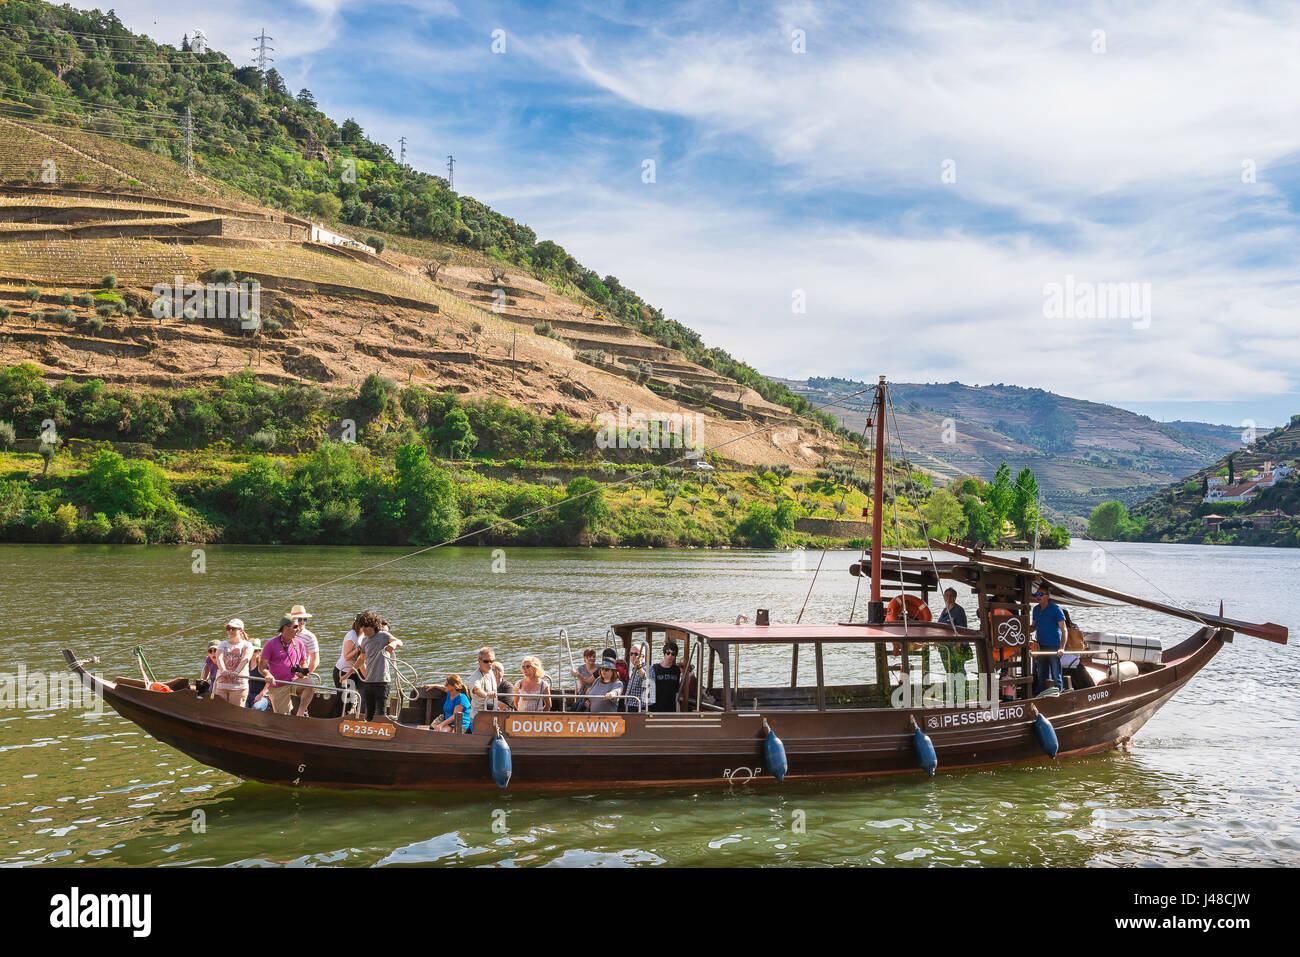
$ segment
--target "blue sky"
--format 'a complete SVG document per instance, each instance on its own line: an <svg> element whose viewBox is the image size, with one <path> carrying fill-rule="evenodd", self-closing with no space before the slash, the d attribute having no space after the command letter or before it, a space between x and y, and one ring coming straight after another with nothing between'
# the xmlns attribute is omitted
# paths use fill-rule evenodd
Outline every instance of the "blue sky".
<svg viewBox="0 0 1300 957"><path fill-rule="evenodd" d="M370 136L393 146L405 134L412 165L443 173L447 153L456 154L456 186L553 239L601 274L612 273L670 315L771 375L1017 383L1122 406L1155 416L1272 425L1299 411L1300 223L1300 8L1292 4L1151 3L1133 11L1128 4L774 3L507 3L230 0L219 7L187 0L143 0L116 7L125 24L165 42L202 27L212 45L244 64L262 26L274 37L276 64L292 88L309 87L329 116L357 118ZM1138 320L1099 311L1065 319L1045 314L1048 287L1123 283L1150 290L1150 312ZM644 161L655 161L654 183L643 182ZM504 53L492 52L496 30L504 31Z"/></svg>

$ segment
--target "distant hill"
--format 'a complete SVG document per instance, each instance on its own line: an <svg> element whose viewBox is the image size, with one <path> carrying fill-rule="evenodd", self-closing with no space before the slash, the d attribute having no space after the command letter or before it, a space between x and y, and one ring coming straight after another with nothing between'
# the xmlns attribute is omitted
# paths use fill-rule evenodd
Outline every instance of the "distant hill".
<svg viewBox="0 0 1300 957"><path fill-rule="evenodd" d="M1243 483L1276 466L1300 467L1300 415L1295 415L1288 424L1259 437L1254 443L1231 454L1231 472L1227 455L1183 480L1161 489L1131 509L1132 518L1143 523L1137 539L1147 541L1202 542L1210 543L1300 546L1300 469L1278 480L1272 488L1257 488L1248 502L1204 502L1210 477ZM1206 516L1221 516L1223 521L1205 522Z"/></svg>
<svg viewBox="0 0 1300 957"><path fill-rule="evenodd" d="M1189 475L1242 445L1239 428L1201 423L1163 423L1123 409L1035 389L1007 385L971 386L953 382L938 384L893 383L897 427L908 456L918 465L947 480L966 473L988 479L1004 459L1015 470L1027 466L1037 475L1046 505L1072 520L1076 528L1100 502L1117 499L1132 507L1162 486ZM865 387L864 383L844 379L815 377L807 380L778 380L812 403L823 403ZM842 405L829 409L849 431L860 432L867 417L870 395L842 400Z"/></svg>

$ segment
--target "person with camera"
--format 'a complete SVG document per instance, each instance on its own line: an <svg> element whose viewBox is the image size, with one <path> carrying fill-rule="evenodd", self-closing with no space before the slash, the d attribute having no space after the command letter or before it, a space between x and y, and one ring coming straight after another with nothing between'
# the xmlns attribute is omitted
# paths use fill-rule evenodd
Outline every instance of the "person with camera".
<svg viewBox="0 0 1300 957"><path fill-rule="evenodd" d="M285 683L297 681L309 671L303 666L307 658L306 649L296 635L302 624L287 615L281 618L278 634L267 641L262 649L260 669L266 679L272 710L279 714L292 714L292 698L293 688Z"/></svg>

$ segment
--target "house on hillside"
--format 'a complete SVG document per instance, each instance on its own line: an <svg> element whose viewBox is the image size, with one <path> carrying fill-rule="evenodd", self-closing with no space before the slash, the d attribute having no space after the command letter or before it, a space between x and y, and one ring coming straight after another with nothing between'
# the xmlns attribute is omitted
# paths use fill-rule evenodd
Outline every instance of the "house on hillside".
<svg viewBox="0 0 1300 957"><path fill-rule="evenodd" d="M1202 517L1200 522L1211 531L1217 533L1220 529L1223 522L1226 521L1226 517L1218 514L1211 514Z"/></svg>
<svg viewBox="0 0 1300 957"><path fill-rule="evenodd" d="M1203 499L1203 503L1234 502L1249 502L1256 496L1259 482L1258 478L1230 486L1220 486L1210 487Z"/></svg>
<svg viewBox="0 0 1300 957"><path fill-rule="evenodd" d="M1252 527L1258 530L1275 530L1281 522L1288 520L1290 516L1280 510L1275 509L1256 513L1243 518L1243 526Z"/></svg>
<svg viewBox="0 0 1300 957"><path fill-rule="evenodd" d="M1273 466L1270 462L1260 476L1253 480L1258 488L1264 488L1273 487L1279 481L1292 473L1295 469L1283 465Z"/></svg>

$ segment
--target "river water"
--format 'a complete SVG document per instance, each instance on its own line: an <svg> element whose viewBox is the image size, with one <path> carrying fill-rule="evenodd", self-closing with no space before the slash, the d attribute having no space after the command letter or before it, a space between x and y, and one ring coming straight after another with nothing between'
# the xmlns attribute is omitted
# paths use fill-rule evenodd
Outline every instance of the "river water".
<svg viewBox="0 0 1300 957"><path fill-rule="evenodd" d="M432 864L547 865L1041 865L1300 864L1300 827L1295 814L1300 755L1296 649L1241 636L1142 730L1130 750L1047 765L826 784L747 786L533 796L509 793L446 796L298 791L248 783L195 763L117 716L9 699L0 714L0 863L7 865L263 866ZM208 639L219 635L226 616L239 613L263 639L292 602L303 601L314 614L326 673L355 610L375 607L407 643L402 655L423 676L467 669L484 642L514 668L524 653L540 653L548 670L558 671L557 631L567 627L574 649L603 646L606 625L627 620L727 620L768 607L774 623L795 621L822 555L818 552L444 549L422 554L313 592L306 588L402 555L401 549L222 547L0 546L0 607L8 608L10 644L0 660L0 674L59 674L62 647L105 657L103 673L135 675L131 646L188 627L188 634L146 646L158 676L197 675ZM1247 619L1300 625L1300 550L1115 543L1040 554L1040 567L1188 607ZM804 621L846 621L854 601L853 552L829 552L811 592ZM1078 612L1084 630L1117 630L1159 636L1167 645L1193 632L1195 625L1145 612L1107 609ZM744 663L747 677L788 675L788 663L754 655Z"/></svg>

